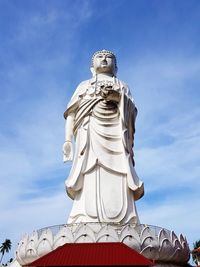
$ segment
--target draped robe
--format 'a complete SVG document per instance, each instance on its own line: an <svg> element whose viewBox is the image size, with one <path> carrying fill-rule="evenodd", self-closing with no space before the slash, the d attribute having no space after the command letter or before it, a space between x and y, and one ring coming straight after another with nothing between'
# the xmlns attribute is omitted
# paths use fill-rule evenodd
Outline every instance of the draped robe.
<svg viewBox="0 0 200 267"><path fill-rule="evenodd" d="M133 146L135 127L135 119L137 114L137 110L130 94L128 87L120 80L116 79L115 89L121 95L119 103L104 100L99 93L95 91L95 82L91 80L82 82L77 88L64 114L65 119L70 113L74 113L74 126L73 128L76 144L75 154L72 167L68 178L66 181L66 190L69 196L74 200L72 209L67 223L82 222L89 222L138 223L139 221L135 205L135 201L143 196L144 193L143 184L138 177L134 169L133 150Z"/></svg>

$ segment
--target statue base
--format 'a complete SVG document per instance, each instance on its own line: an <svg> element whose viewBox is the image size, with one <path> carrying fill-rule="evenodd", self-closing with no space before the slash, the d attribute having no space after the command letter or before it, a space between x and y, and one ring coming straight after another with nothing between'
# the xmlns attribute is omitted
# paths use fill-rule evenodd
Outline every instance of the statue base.
<svg viewBox="0 0 200 267"><path fill-rule="evenodd" d="M123 225L119 224L103 223L82 223L78 224L72 224L53 226L34 231L30 236L25 234L19 243L16 253L17 261L22 265L28 264L59 247L67 243L85 243L108 242L122 242L131 248L135 250L144 256L149 259L155 260L156 266L167 266L173 267L182 265L186 265L190 257L190 250L188 246L186 238L181 234L178 236L172 231L155 226L152 226L144 224L137 225L127 224Z"/></svg>

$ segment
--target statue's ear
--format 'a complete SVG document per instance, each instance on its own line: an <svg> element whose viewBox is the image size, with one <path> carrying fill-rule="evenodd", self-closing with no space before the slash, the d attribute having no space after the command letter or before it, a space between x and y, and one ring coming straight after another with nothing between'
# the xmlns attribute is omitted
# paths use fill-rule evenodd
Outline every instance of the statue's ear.
<svg viewBox="0 0 200 267"><path fill-rule="evenodd" d="M91 67L90 70L92 74L93 78L96 74L95 71L93 67Z"/></svg>

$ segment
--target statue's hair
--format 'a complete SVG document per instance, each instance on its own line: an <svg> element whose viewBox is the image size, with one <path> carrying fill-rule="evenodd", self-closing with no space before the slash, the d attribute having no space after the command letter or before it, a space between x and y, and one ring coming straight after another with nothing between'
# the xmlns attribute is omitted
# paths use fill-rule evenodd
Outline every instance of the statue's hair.
<svg viewBox="0 0 200 267"><path fill-rule="evenodd" d="M96 55L101 54L106 54L104 53L112 55L113 59L114 57L115 67L115 74L117 71L117 61L116 57L114 53L108 50L103 49L103 50L96 51L93 55L92 57L91 64L92 69L94 66L94 57L95 59Z"/></svg>

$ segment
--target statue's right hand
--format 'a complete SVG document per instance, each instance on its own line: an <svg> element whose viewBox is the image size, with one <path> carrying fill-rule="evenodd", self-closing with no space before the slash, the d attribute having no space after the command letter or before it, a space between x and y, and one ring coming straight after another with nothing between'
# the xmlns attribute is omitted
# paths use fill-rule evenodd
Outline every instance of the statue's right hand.
<svg viewBox="0 0 200 267"><path fill-rule="evenodd" d="M71 141L66 141L63 145L63 160L64 162L71 161L73 158L73 146Z"/></svg>

